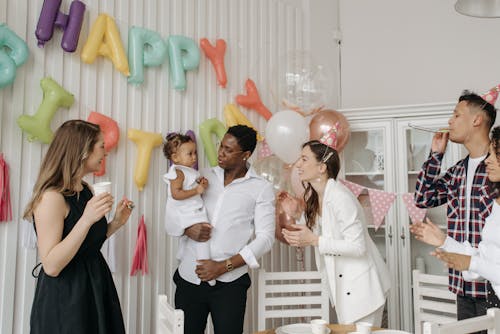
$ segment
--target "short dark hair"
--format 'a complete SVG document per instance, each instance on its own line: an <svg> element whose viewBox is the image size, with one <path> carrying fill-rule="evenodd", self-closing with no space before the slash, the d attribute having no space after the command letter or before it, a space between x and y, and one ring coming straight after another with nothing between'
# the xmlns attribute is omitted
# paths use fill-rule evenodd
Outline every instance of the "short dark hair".
<svg viewBox="0 0 500 334"><path fill-rule="evenodd" d="M459 102L466 101L469 106L477 107L477 108L485 113L487 117L487 121L488 129L491 129L496 119L496 115L497 111L494 106L475 93L467 90L464 90L459 98Z"/></svg>
<svg viewBox="0 0 500 334"><path fill-rule="evenodd" d="M172 160L172 155L177 152L181 145L188 142L194 142L194 141L189 135L185 135L180 133L172 132L174 133L170 133L166 136L165 141L163 145L163 152L165 156L168 160Z"/></svg>
<svg viewBox="0 0 500 334"><path fill-rule="evenodd" d="M245 125L236 125L229 128L226 133L234 136L237 140L238 144L243 151L250 151L252 154L257 144L257 131L252 128Z"/></svg>

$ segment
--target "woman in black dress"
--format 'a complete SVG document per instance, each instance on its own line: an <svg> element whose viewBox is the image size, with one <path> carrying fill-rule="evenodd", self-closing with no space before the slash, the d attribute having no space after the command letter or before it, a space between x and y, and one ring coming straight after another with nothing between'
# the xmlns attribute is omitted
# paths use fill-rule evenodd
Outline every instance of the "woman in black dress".
<svg viewBox="0 0 500 334"><path fill-rule="evenodd" d="M69 333L73 334L94 333L125 333L124 324L117 292L109 269L100 249L106 239L127 222L134 204L127 200L119 200L113 220L108 224L105 215L111 211L114 199L108 192L94 196L90 187L82 178L87 174L98 171L106 154L103 136L98 125L79 120L66 121L56 132L55 136L43 160L32 197L24 213L24 218L33 219L38 238L38 251L42 266L37 283L30 321L31 333L56 334Z"/></svg>

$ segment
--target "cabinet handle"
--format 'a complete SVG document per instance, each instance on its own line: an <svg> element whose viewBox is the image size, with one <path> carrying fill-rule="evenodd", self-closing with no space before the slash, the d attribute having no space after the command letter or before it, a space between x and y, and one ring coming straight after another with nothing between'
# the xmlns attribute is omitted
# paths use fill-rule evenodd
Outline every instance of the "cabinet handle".
<svg viewBox="0 0 500 334"><path fill-rule="evenodd" d="M392 231L392 227L390 224L388 232L388 236L390 243L391 247L392 245L392 236L393 238Z"/></svg>
<svg viewBox="0 0 500 334"><path fill-rule="evenodd" d="M403 226L401 229L401 233L400 238L402 239L403 243L403 248L405 245L405 240L406 236L405 235L405 230Z"/></svg>

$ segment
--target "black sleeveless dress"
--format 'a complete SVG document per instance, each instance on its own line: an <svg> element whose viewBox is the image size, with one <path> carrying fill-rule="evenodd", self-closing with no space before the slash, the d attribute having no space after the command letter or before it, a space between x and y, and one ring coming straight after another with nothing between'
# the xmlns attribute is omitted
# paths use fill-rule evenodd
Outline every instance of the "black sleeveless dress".
<svg viewBox="0 0 500 334"><path fill-rule="evenodd" d="M107 224L106 218L103 218L92 226L76 255L61 272L57 277L51 277L45 274L42 268L39 274L32 308L30 325L32 334L84 334L97 333L102 334L125 333L124 324L118 297L110 270L100 250L106 238ZM86 204L93 196L89 188L85 185L79 195L65 196L66 201L70 209L69 215L65 218L62 238L66 237L83 214Z"/></svg>

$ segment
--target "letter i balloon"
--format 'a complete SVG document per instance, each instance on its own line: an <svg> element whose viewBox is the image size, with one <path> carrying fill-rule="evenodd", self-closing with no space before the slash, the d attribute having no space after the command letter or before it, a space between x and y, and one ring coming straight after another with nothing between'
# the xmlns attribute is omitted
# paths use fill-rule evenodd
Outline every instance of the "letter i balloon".
<svg viewBox="0 0 500 334"><path fill-rule="evenodd" d="M69 108L74 102L74 96L67 91L51 78L43 78L40 83L43 91L43 99L35 115L21 115L17 120L18 126L28 134L28 141L32 141L37 140L43 143L50 143L53 138L53 133L51 129L50 124L55 113L60 107Z"/></svg>

